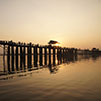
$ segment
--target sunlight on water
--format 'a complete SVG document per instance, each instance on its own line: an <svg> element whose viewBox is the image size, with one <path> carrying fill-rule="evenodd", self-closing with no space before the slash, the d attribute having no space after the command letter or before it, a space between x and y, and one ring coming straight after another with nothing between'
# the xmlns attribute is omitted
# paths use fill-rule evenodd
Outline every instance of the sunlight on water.
<svg viewBox="0 0 101 101"><path fill-rule="evenodd" d="M56 64L58 63L58 60L55 60Z"/></svg>

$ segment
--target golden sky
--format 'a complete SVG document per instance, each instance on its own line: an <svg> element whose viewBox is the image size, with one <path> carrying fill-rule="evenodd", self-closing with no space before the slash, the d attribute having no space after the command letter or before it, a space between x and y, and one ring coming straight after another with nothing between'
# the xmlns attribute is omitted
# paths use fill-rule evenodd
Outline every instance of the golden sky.
<svg viewBox="0 0 101 101"><path fill-rule="evenodd" d="M0 0L0 40L9 40L27 42L32 42L36 44L38 43L41 44L47 44L50 39L56 40L60 42L62 46L70 47L85 48L89 48L96 47L101 49L101 0Z"/></svg>

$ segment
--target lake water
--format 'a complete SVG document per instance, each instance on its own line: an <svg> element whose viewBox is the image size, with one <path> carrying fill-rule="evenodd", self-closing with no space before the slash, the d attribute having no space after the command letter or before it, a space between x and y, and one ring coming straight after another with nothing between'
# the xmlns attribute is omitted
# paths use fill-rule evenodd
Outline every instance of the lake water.
<svg viewBox="0 0 101 101"><path fill-rule="evenodd" d="M0 101L101 101L101 57L94 58L90 57L78 57L75 61L71 61L57 65L53 67L43 66L45 67L39 67L39 69L27 70L20 72L20 71L12 73L5 73L6 69L4 71L3 64L3 58L4 57L0 56ZM5 66L6 67L6 63Z"/></svg>

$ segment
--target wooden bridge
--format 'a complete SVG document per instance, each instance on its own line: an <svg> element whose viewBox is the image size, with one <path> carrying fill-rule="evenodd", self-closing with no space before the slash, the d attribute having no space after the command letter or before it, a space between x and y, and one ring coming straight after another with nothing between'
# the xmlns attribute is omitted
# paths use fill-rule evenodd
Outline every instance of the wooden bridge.
<svg viewBox="0 0 101 101"><path fill-rule="evenodd" d="M38 64L38 62L40 66L47 65L47 60L49 60L49 65L51 65L51 61L53 58L53 64L55 65L56 58L57 58L61 61L60 62L63 60L64 61L66 57L76 55L77 53L77 49L71 48L72 49L68 48L63 47L65 48L55 46L47 45L43 46L35 45L31 43L22 43L20 42L16 43L12 41L0 41L0 45L2 45L3 49L3 54L4 56L7 55L7 59L8 69L10 72L10 68L11 66L13 70L14 68L14 64L16 64L16 68L18 68L18 64L21 64L20 65L21 68L22 66L22 64L25 68L27 63L27 67L30 68L32 67L32 56L33 58L34 65L36 68ZM17 63L19 62L19 61L20 60L20 63ZM20 55L20 59L19 58ZM27 62L26 60L27 58ZM44 60L44 64L43 62Z"/></svg>
<svg viewBox="0 0 101 101"><path fill-rule="evenodd" d="M47 65L51 65L51 61L53 61L53 65L57 64L56 63L56 57L60 63L65 62L68 58L73 59L79 52L79 51L83 53L84 52L86 54L91 54L91 51L87 50L79 50L75 48L69 48L56 46L46 45L43 46L37 45L30 43L24 43L18 42L18 43L11 41L0 41L0 44L3 48L3 53L4 59L6 54L7 56L7 62L8 70L9 72L12 66L12 71L14 71L14 68L15 66L17 70L19 68L19 64L20 64L20 68L25 67L26 67L26 64L28 68L32 68L32 64L34 64L34 67L37 67L39 63L40 66ZM33 62L32 60L33 57ZM47 62L48 59L48 64Z"/></svg>

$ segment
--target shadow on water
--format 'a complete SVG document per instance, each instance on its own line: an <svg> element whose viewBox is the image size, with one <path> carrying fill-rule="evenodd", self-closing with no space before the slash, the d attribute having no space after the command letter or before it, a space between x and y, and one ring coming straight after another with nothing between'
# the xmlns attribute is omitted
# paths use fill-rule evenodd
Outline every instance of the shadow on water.
<svg viewBox="0 0 101 101"><path fill-rule="evenodd" d="M30 47L28 47L28 50L27 48L29 54L27 54L25 54L25 50L22 51L21 46L20 49L20 53L23 53L19 55L18 53L18 49L16 49L16 53L18 54L14 55L15 54L9 55L11 54L7 55L3 55L3 59L2 57L3 63L3 68L4 69L0 70L0 76L1 76L0 80L5 80L14 78L14 74L18 74L18 77L24 76L31 75L32 71L39 70L39 69L48 68L51 74L53 74L57 73L59 69L59 65L64 64L74 63L78 61L80 61L84 59L86 60L93 59L91 60L96 61L99 57L99 55L76 55L68 54L65 56L63 56L59 50L59 53L57 49L57 54L55 54L55 50L53 48L53 53L52 55L50 50L49 48L49 53L50 54L46 55L48 53L42 54L42 49L39 50L40 54L37 53L37 49L35 47L34 51L36 55L33 55L29 53L32 53ZM13 53L14 50L12 46L12 53ZM6 78L2 78L2 76L6 76ZM8 47L8 51L9 53L9 49ZM10 75L12 76L9 76Z"/></svg>

